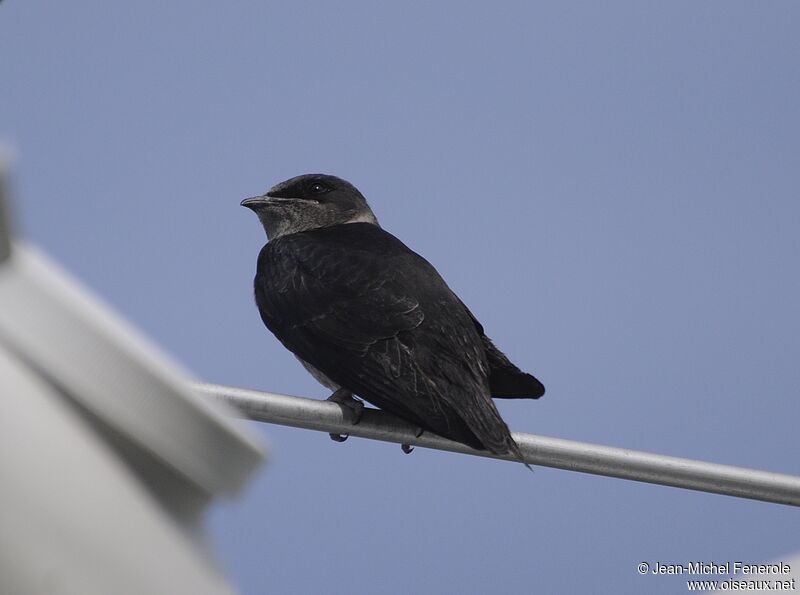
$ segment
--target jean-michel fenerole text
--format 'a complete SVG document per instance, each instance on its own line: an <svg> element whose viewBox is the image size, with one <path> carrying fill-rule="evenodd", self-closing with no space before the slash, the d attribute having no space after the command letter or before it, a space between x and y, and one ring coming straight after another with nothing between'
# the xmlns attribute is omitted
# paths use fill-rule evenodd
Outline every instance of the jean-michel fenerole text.
<svg viewBox="0 0 800 595"><path fill-rule="evenodd" d="M690 562L686 564L664 564L656 561L651 567L651 573L658 575L676 575L680 574L701 575L728 575L732 574L755 575L786 575L791 573L791 566L783 562L768 564L749 564L738 561L726 562Z"/></svg>

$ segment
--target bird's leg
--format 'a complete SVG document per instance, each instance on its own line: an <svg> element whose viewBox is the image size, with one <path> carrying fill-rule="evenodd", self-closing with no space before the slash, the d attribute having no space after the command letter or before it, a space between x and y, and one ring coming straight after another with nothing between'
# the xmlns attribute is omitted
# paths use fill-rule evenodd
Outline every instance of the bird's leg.
<svg viewBox="0 0 800 595"><path fill-rule="evenodd" d="M353 415L352 425L358 425L363 414L364 406L363 401L354 398L352 392L343 388L338 388L327 400L337 403L351 410ZM336 434L330 433L330 438L337 442L344 442L349 436L349 434Z"/></svg>
<svg viewBox="0 0 800 595"><path fill-rule="evenodd" d="M414 446L407 444L401 444L402 451L406 454L410 454L414 450ZM418 427L415 432L415 437L420 437L424 432L424 428Z"/></svg>

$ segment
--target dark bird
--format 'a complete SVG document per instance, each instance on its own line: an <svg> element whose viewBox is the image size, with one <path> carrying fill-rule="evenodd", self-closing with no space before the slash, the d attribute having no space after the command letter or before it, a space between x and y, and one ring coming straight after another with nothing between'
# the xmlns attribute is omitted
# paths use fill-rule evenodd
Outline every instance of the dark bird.
<svg viewBox="0 0 800 595"><path fill-rule="evenodd" d="M421 428L473 447L497 454L512 454L521 461L521 452L491 398L540 398L546 390L539 380L515 367L484 333L482 326L429 262L380 227L364 196L349 182L331 175L311 174L295 177L277 185L262 196L245 199L241 204L257 213L269 240L259 254L255 279L255 299L264 324L296 356L316 379L335 392L330 398L361 412L353 394Z"/></svg>

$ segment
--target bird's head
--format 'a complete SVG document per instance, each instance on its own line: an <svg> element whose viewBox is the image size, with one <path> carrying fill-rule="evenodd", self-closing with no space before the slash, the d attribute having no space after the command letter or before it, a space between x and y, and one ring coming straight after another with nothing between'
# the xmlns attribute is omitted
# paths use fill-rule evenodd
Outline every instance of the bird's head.
<svg viewBox="0 0 800 595"><path fill-rule="evenodd" d="M279 183L263 195L246 199L240 203L255 212L263 225L270 240L289 234L342 224L362 222L378 225L378 222L363 196L352 184L335 176L322 174L304 174Z"/></svg>

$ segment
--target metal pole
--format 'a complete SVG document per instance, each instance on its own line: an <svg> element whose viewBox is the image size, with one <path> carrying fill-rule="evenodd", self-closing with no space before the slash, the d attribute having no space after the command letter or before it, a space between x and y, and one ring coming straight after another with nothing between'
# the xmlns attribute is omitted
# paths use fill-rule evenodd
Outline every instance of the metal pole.
<svg viewBox="0 0 800 595"><path fill-rule="evenodd" d="M531 464L726 495L796 506L800 506L800 477L617 448L521 433L513 433L526 461ZM345 434L366 438L513 461L511 456L499 456L474 449L427 432L417 437L415 427L385 412L367 408L358 425L352 425L349 410L331 402L211 384L196 384L197 390L215 400L226 402L248 419L332 433Z"/></svg>

